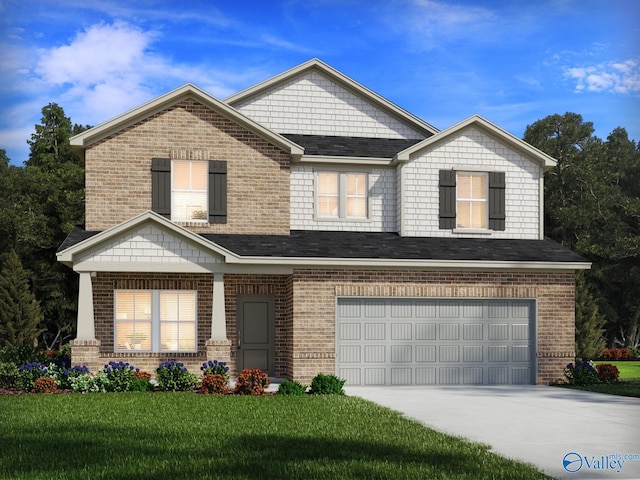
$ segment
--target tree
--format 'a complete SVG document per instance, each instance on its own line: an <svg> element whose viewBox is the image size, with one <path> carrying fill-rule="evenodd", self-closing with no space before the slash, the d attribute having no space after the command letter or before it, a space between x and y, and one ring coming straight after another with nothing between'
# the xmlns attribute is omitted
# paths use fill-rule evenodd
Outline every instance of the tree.
<svg viewBox="0 0 640 480"><path fill-rule="evenodd" d="M578 274L576 280L576 292L575 296L576 306L576 331L575 335L576 339L576 356L585 360L598 359L605 347L604 328L606 321L599 311L598 306L593 297L585 280L584 274Z"/></svg>
<svg viewBox="0 0 640 480"><path fill-rule="evenodd" d="M640 153L635 142L629 139L624 128L617 128L603 141L593 135L593 126L577 114L567 112L564 116L552 115L527 127L523 139L557 159L557 165L545 174L545 230L546 234L591 260L593 269L584 278L598 305L600 314L606 318L607 337L611 346L615 343L636 347L640 342ZM577 317L577 322L589 323L590 319Z"/></svg>
<svg viewBox="0 0 640 480"><path fill-rule="evenodd" d="M16 252L12 249L6 256L4 263L0 272L0 346L13 346L33 343L44 330L41 326L42 316L39 303L30 288L27 276Z"/></svg>

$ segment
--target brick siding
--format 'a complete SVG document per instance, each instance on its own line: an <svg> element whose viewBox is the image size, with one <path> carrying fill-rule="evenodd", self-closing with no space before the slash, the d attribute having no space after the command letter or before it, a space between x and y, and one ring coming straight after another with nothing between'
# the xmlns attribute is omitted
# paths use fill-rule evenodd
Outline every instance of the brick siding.
<svg viewBox="0 0 640 480"><path fill-rule="evenodd" d="M151 161L152 157L171 158L172 153L183 151L202 158L227 161L228 214L226 224L187 224L188 228L198 233L289 234L289 155L281 150L194 100L185 100L86 148L86 230L105 230L151 209Z"/></svg>

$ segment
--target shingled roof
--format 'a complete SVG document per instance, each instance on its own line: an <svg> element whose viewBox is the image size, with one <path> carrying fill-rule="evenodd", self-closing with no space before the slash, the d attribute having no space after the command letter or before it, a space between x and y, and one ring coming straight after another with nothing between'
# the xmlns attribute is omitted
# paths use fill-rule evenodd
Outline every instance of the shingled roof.
<svg viewBox="0 0 640 480"><path fill-rule="evenodd" d="M305 149L304 155L333 156L359 157L372 158L392 158L399 152L423 140L424 139L395 139L316 135L290 134L282 134L282 136L301 146Z"/></svg>
<svg viewBox="0 0 640 480"><path fill-rule="evenodd" d="M241 257L291 258L310 259L377 259L400 260L470 261L499 262L536 262L589 263L586 259L550 239L538 240L493 239L481 238L402 237L394 233L372 233L299 230L291 232L289 236L267 235L202 234L201 237L226 249ZM99 233L95 231L86 231L76 226L60 247L60 252Z"/></svg>

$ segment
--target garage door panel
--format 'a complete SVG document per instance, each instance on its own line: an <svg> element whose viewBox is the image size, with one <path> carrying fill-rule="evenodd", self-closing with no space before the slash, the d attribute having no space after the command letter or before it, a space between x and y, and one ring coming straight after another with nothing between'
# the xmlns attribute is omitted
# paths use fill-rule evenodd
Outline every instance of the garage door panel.
<svg viewBox="0 0 640 480"><path fill-rule="evenodd" d="M465 323L463 326L463 340L483 340L484 336L484 325L480 323Z"/></svg>
<svg viewBox="0 0 640 480"><path fill-rule="evenodd" d="M415 334L416 340L436 340L437 325L434 323L417 323L415 329L416 333Z"/></svg>
<svg viewBox="0 0 640 480"><path fill-rule="evenodd" d="M438 358L439 362L458 362L460 355L459 356L460 347L457 345L443 345L439 347L439 354Z"/></svg>
<svg viewBox="0 0 640 480"><path fill-rule="evenodd" d="M461 348L463 348L463 362L483 362L484 358L483 351L484 349L482 345L465 345Z"/></svg>
<svg viewBox="0 0 640 480"><path fill-rule="evenodd" d="M459 327L459 323L439 323L439 340L459 340L460 338Z"/></svg>
<svg viewBox="0 0 640 480"><path fill-rule="evenodd" d="M362 360L361 355L361 346L357 345L348 345L339 347L339 355L342 363L361 363Z"/></svg>
<svg viewBox="0 0 640 480"><path fill-rule="evenodd" d="M415 361L418 363L423 363L436 362L436 349L437 349L436 345L417 345L415 348Z"/></svg>
<svg viewBox="0 0 640 480"><path fill-rule="evenodd" d="M386 340L386 323L364 323L364 334L365 340Z"/></svg>
<svg viewBox="0 0 640 480"><path fill-rule="evenodd" d="M474 384L479 385L483 384L483 368L481 367L469 368L471 367L465 367L463 370L463 374L462 383L466 385L472 385Z"/></svg>
<svg viewBox="0 0 640 480"><path fill-rule="evenodd" d="M411 323L391 323L391 340L411 340L413 335L412 336L413 324Z"/></svg>
<svg viewBox="0 0 640 480"><path fill-rule="evenodd" d="M535 312L533 300L446 300L362 298L350 298L338 300L336 334L336 370L349 384L386 385L531 384L534 379L534 364Z"/></svg>
<svg viewBox="0 0 640 480"><path fill-rule="evenodd" d="M413 380L412 377L412 368L391 368L391 385L411 385Z"/></svg>
<svg viewBox="0 0 640 480"><path fill-rule="evenodd" d="M364 350L364 362L369 363L379 363L383 364L386 360L386 346L382 345L365 345Z"/></svg>

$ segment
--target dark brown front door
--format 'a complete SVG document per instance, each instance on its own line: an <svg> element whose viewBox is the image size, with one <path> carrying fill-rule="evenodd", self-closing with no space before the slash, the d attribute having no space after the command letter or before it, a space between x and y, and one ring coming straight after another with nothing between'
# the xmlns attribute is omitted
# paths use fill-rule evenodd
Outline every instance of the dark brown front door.
<svg viewBox="0 0 640 480"><path fill-rule="evenodd" d="M237 321L238 325L237 350L238 372L245 368L258 369L268 372L269 376L275 376L274 363L274 301L272 295L242 295L237 297Z"/></svg>

